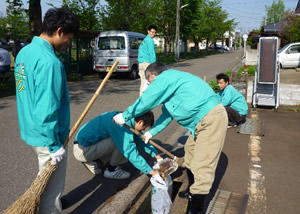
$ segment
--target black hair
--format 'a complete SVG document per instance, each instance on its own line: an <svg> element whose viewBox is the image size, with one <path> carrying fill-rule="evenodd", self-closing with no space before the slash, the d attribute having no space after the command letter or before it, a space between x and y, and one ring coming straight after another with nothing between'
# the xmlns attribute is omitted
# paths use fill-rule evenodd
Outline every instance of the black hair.
<svg viewBox="0 0 300 214"><path fill-rule="evenodd" d="M157 27L155 25L151 25L148 27L148 31L151 31L153 29L157 31Z"/></svg>
<svg viewBox="0 0 300 214"><path fill-rule="evenodd" d="M223 79L225 83L229 82L229 78L226 74L222 73L218 73L220 74L216 75L216 79L219 80Z"/></svg>
<svg viewBox="0 0 300 214"><path fill-rule="evenodd" d="M167 68L163 63L158 62L154 63L153 63L149 65L145 71L145 76L148 81L149 75L150 73L155 75L157 76L164 71L168 69Z"/></svg>
<svg viewBox="0 0 300 214"><path fill-rule="evenodd" d="M142 120L144 121L144 126L149 127L147 126L152 127L154 123L154 115L152 111L150 111L142 115L135 117L135 122L139 122L137 121Z"/></svg>
<svg viewBox="0 0 300 214"><path fill-rule="evenodd" d="M73 33L75 36L79 30L79 26L80 26L79 22L76 16L70 11L64 8L51 8L46 12L42 25L42 30L44 34L45 32L48 36L52 36L55 31L60 27L62 27L62 31L64 34Z"/></svg>

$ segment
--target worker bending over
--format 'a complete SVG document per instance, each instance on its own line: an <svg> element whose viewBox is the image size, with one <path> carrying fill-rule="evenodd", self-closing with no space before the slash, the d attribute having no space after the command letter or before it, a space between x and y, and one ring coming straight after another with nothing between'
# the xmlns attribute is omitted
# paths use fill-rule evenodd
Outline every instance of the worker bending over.
<svg viewBox="0 0 300 214"><path fill-rule="evenodd" d="M225 110L219 98L205 81L198 77L186 72L170 69L169 71L162 63L153 63L146 68L145 76L150 84L141 96L136 100L134 104L128 107L127 110L114 116L114 120L119 124L123 124L140 115L162 104L162 113L154 125L153 128L145 133L146 138L145 143L153 136L162 131L174 119L185 128L189 130L191 134L185 145L184 165L188 171L190 184L189 192L186 194L189 198L189 203L188 207L189 213L198 213L204 211L206 199L214 180L215 171L222 149L226 134L228 117Z"/></svg>

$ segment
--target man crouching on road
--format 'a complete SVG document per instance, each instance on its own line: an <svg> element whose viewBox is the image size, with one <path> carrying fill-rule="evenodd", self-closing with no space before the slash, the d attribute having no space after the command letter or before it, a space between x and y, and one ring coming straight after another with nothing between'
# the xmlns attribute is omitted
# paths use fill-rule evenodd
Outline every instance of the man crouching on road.
<svg viewBox="0 0 300 214"><path fill-rule="evenodd" d="M221 98L222 103L225 108L228 115L228 128L233 127L231 126L235 127L245 122L246 120L246 116L248 112L248 106L246 101L242 94L231 85L229 83L229 78L226 74L222 73L221 73L216 76L216 77L220 90L218 94Z"/></svg>
<svg viewBox="0 0 300 214"><path fill-rule="evenodd" d="M162 63L153 63L146 69L145 76L150 84L140 98L124 112L117 114L114 118L115 122L119 124L123 124L127 121L162 104L162 113L154 125L152 129L145 133L146 138L145 143L147 143L151 137L163 130L174 119L181 125L189 130L191 134L185 145L184 165L187 170L190 186L189 190L185 195L189 197L189 202L188 209L189 213L199 213L205 210L205 202L214 180L215 171L222 149L226 135L228 119L226 112L220 101L220 98L214 92L207 83L200 78L189 73L171 69L170 71Z"/></svg>
<svg viewBox="0 0 300 214"><path fill-rule="evenodd" d="M141 138L133 133L128 128L119 125L113 122L112 118L121 112L118 111L114 111L101 114L81 127L76 136L76 141L74 141L73 153L76 159L80 161L94 174L99 174L103 171L97 166L97 160L104 162L110 161L104 173L104 178L117 179L126 179L130 177L130 173L120 168L119 165L128 162L128 160L138 169L144 173L153 176L159 183L163 183L163 180L158 173L151 168L143 157L138 153L137 146L138 146L153 157L155 157L158 162L163 159L158 154L157 150L151 144L145 144ZM148 127L152 127L154 123L154 114L149 110L147 113L127 121L127 125L139 131L143 131Z"/></svg>

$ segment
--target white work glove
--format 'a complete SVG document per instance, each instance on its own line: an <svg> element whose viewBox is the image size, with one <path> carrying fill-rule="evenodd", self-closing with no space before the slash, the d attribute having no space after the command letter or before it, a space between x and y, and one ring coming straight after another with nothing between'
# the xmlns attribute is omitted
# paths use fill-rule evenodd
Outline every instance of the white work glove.
<svg viewBox="0 0 300 214"><path fill-rule="evenodd" d="M125 124L125 121L122 115L122 113L119 113L113 117L113 122L119 125L121 125Z"/></svg>
<svg viewBox="0 0 300 214"><path fill-rule="evenodd" d="M158 170L160 167L160 162L164 160L163 158L159 158L161 159L157 159L157 161L155 165L153 167L154 170Z"/></svg>
<svg viewBox="0 0 300 214"><path fill-rule="evenodd" d="M150 83L147 81L145 81L145 82L142 89L142 93L147 89Z"/></svg>
<svg viewBox="0 0 300 214"><path fill-rule="evenodd" d="M61 161L62 161L65 156L66 156L66 152L63 146L61 148L54 153L50 153L50 154L52 161L53 164L56 165Z"/></svg>
<svg viewBox="0 0 300 214"><path fill-rule="evenodd" d="M166 183L163 179L159 174L160 173L156 173L156 174L152 176L150 180L151 184L157 188L163 189L167 189L167 187Z"/></svg>
<svg viewBox="0 0 300 214"><path fill-rule="evenodd" d="M148 131L144 134L145 138L144 140L145 144L147 144L152 137L151 133Z"/></svg>

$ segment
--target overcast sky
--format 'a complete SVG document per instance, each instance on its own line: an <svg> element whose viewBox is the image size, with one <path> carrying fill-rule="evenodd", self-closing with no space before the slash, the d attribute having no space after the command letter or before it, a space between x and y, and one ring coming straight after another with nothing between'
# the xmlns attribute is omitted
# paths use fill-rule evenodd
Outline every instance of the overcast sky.
<svg viewBox="0 0 300 214"><path fill-rule="evenodd" d="M247 33L254 29L259 29L264 16L266 15L265 7L266 5L271 6L274 0L223 0L221 4L222 8L227 11L230 19L235 18L235 21L239 23L236 28L236 30L240 30L244 33ZM50 2L58 7L62 5L62 0L41 0L42 11L43 16L50 7L46 4ZM296 6L297 6L298 0L284 0L284 2L286 9L295 10ZM0 0L0 13L3 17L5 15L6 5L6 0ZM28 0L23 0L25 8L28 8ZM276 3L279 0L275 0ZM103 2L105 1L100 1Z"/></svg>

